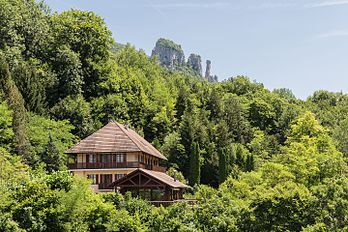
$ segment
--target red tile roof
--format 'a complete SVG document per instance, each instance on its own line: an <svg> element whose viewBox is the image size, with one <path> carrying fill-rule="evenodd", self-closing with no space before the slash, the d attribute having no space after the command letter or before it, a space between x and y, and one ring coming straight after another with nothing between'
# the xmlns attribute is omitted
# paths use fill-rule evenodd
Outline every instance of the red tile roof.
<svg viewBox="0 0 348 232"><path fill-rule="evenodd" d="M76 145L64 152L68 154L89 153L105 153L128 152L143 152L152 155L161 159L167 160L168 159L164 156L154 147L142 137L135 132L131 129L117 122L111 121L105 126L86 138L82 140Z"/></svg>

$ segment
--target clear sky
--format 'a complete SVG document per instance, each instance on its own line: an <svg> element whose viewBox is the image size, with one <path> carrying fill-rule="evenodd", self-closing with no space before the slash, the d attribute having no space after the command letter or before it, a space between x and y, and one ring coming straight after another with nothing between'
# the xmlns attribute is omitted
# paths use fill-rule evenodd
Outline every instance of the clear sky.
<svg viewBox="0 0 348 232"><path fill-rule="evenodd" d="M219 0L215 1L201 0L94 0L46 0L47 4L55 11L59 12L72 8L93 11L104 18L116 41L122 43L130 43L145 50L149 55L158 37L162 37L171 39L183 47L186 57L191 53L197 53L201 55L203 60L203 67L205 67L205 59L210 59L212 63L212 73L218 75L219 80L238 75L246 75L251 79L263 83L269 89L285 87L291 89L296 96L304 99L316 90L323 89L348 93L348 0Z"/></svg>

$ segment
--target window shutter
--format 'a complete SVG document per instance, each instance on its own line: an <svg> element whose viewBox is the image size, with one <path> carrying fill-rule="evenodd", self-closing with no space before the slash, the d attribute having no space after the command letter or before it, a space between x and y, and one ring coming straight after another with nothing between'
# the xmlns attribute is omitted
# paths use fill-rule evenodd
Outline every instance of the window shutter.
<svg viewBox="0 0 348 232"><path fill-rule="evenodd" d="M86 163L89 163L89 155L86 155Z"/></svg>

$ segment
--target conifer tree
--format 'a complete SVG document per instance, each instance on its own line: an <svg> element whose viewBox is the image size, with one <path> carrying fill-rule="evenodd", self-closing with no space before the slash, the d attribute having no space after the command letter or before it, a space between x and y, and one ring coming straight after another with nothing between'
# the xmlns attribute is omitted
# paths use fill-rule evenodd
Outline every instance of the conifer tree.
<svg viewBox="0 0 348 232"><path fill-rule="evenodd" d="M44 151L42 159L46 165L46 169L49 173L50 172L56 171L61 169L61 157L58 149L54 142L54 140L52 135L50 132L49 137L49 141L46 148L45 153Z"/></svg>
<svg viewBox="0 0 348 232"><path fill-rule="evenodd" d="M233 144L232 144L229 146L225 147L218 150L219 158L219 179L220 183L223 183L227 178L230 174L233 169L233 166L236 161L236 157L235 157ZM238 158L241 159L243 158Z"/></svg>
<svg viewBox="0 0 348 232"><path fill-rule="evenodd" d="M234 145L235 144L231 143L230 148L230 159L231 169L232 167L232 166L235 162L236 161L236 157L234 149Z"/></svg>
<svg viewBox="0 0 348 232"><path fill-rule="evenodd" d="M241 168L243 168L245 163L244 158L243 150L240 144L238 144L236 148L236 159L235 163Z"/></svg>
<svg viewBox="0 0 348 232"><path fill-rule="evenodd" d="M192 147L190 159L190 179L189 181L192 186L193 186L196 184L200 184L200 174L201 170L200 155L200 151L198 143L194 142L193 142L191 146Z"/></svg>
<svg viewBox="0 0 348 232"><path fill-rule="evenodd" d="M226 148L222 148L218 150L219 156L219 182L222 183L225 181L228 175L229 169L229 156Z"/></svg>
<svg viewBox="0 0 348 232"><path fill-rule="evenodd" d="M18 154L23 156L24 160L28 163L30 163L30 158L28 155L28 142L26 134L26 111L23 98L15 83L12 78L9 68L5 60L0 58L0 81L1 87L4 92L6 99L8 102L9 106L13 112L12 115L13 119L12 123L13 129L15 135L16 147L16 151Z"/></svg>
<svg viewBox="0 0 348 232"><path fill-rule="evenodd" d="M43 85L40 81L35 69L24 63L19 65L13 70L13 74L15 83L22 95L27 111L34 112L41 114L44 113L46 107L45 90Z"/></svg>
<svg viewBox="0 0 348 232"><path fill-rule="evenodd" d="M250 171L254 170L254 158L252 154L248 155L247 154L245 169L246 171Z"/></svg>

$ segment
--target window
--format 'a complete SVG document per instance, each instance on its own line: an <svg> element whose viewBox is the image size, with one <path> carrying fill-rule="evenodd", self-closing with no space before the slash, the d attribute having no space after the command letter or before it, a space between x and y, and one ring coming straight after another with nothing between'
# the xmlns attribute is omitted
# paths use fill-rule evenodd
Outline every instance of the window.
<svg viewBox="0 0 348 232"><path fill-rule="evenodd" d="M116 162L122 163L120 162L125 162L125 155L127 154L121 153L116 153Z"/></svg>
<svg viewBox="0 0 348 232"><path fill-rule="evenodd" d="M92 184L97 184L97 175L95 174L88 174L87 177L88 179L92 180Z"/></svg>
<svg viewBox="0 0 348 232"><path fill-rule="evenodd" d="M107 184L112 183L112 174L102 174L100 175L101 179L100 183L104 183Z"/></svg>
<svg viewBox="0 0 348 232"><path fill-rule="evenodd" d="M115 174L115 180L117 180L125 176L127 174Z"/></svg>
<svg viewBox="0 0 348 232"><path fill-rule="evenodd" d="M102 156L101 154L101 159L103 163L108 163L112 162L112 156L109 154L103 154Z"/></svg>
<svg viewBox="0 0 348 232"><path fill-rule="evenodd" d="M90 154L92 155L88 155L88 163L96 163L96 155L94 154Z"/></svg>

